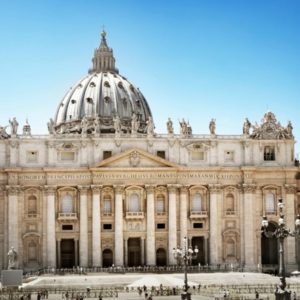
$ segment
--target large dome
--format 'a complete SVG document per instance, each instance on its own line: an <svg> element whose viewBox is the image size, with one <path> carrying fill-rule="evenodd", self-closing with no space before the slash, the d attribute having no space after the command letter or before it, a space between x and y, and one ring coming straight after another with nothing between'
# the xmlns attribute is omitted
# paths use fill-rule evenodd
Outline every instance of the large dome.
<svg viewBox="0 0 300 300"><path fill-rule="evenodd" d="M93 133L97 131L96 126L98 126L99 133L111 133L115 132L115 119L118 118L122 132L131 132L131 128L133 119L137 119L138 128L135 130L140 133L145 133L147 120L152 119L151 111L146 100L140 91L124 77L120 75L115 67L115 61L112 50L107 45L105 32L102 32L102 39L99 48L95 50L93 61L93 67L86 76L74 85L65 95L60 103L55 116L54 127L56 133L81 133L84 122L86 129L86 133Z"/></svg>

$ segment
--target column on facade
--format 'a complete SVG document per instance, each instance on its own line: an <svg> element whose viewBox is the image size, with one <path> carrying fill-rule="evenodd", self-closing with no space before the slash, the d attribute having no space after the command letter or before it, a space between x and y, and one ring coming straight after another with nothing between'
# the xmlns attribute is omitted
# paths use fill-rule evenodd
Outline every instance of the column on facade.
<svg viewBox="0 0 300 300"><path fill-rule="evenodd" d="M56 187L52 186L45 186L46 197L47 205L47 266L50 267L56 267L56 244L55 221L56 223L55 216L56 216L55 209L55 197Z"/></svg>
<svg viewBox="0 0 300 300"><path fill-rule="evenodd" d="M188 213L187 208L188 190L188 188L184 186L180 188L180 244L182 248L184 245L184 237L187 237L187 217Z"/></svg>
<svg viewBox="0 0 300 300"><path fill-rule="evenodd" d="M19 186L9 186L7 187L8 191L8 247L14 247L17 252L18 252L18 240L19 242L18 235L19 228L18 219L19 211L18 202L19 190L20 190Z"/></svg>
<svg viewBox="0 0 300 300"><path fill-rule="evenodd" d="M176 260L173 254L173 249L177 247L177 224L176 219L177 221L176 206L176 196L177 186L175 185L168 185L169 199L169 216L168 220L169 222L168 245L168 251L169 265L173 265L176 264Z"/></svg>
<svg viewBox="0 0 300 300"><path fill-rule="evenodd" d="M141 248L141 265L144 265L145 263L145 238L143 237L140 238Z"/></svg>
<svg viewBox="0 0 300 300"><path fill-rule="evenodd" d="M87 204L87 198L88 186L78 186L80 193L80 229L79 250L79 263L81 267L87 267L88 265L88 225Z"/></svg>
<svg viewBox="0 0 300 300"><path fill-rule="evenodd" d="M210 263L211 265L215 265L219 263L220 251L221 251L220 246L218 241L221 240L221 235L219 231L219 219L218 198L218 194L219 196L221 186L218 184L211 184L213 185L209 185L210 199L210 205L209 226L210 226L209 230L210 236L209 240L210 258Z"/></svg>
<svg viewBox="0 0 300 300"><path fill-rule="evenodd" d="M95 267L102 266L102 260L101 239L101 204L100 206L101 200L101 186L92 186L92 193L93 191L92 198L92 265Z"/></svg>
<svg viewBox="0 0 300 300"><path fill-rule="evenodd" d="M256 253L255 248L255 242L256 236L255 231L256 227L254 215L255 211L255 200L256 184L243 184L244 194L244 204L243 208L244 208L243 214L244 220L244 242L245 264L245 268L249 270L256 270L255 257Z"/></svg>
<svg viewBox="0 0 300 300"><path fill-rule="evenodd" d="M146 264L149 265L155 265L156 261L155 246L155 214L154 193L154 186L146 186L147 196L147 227L146 248Z"/></svg>
<svg viewBox="0 0 300 300"><path fill-rule="evenodd" d="M78 255L79 243L78 239L74 239L75 251L74 250L75 254L75 265L76 267L79 266Z"/></svg>
<svg viewBox="0 0 300 300"><path fill-rule="evenodd" d="M115 256L114 254L115 260L115 265L118 266L123 266L124 264L124 258L123 237L123 197L124 187L122 186L116 186L115 189Z"/></svg>
<svg viewBox="0 0 300 300"><path fill-rule="evenodd" d="M124 239L124 258L125 256L124 265L127 266L128 266L128 239Z"/></svg>
<svg viewBox="0 0 300 300"><path fill-rule="evenodd" d="M57 253L57 267L60 268L61 266L61 240L57 240L56 242L57 246L56 245Z"/></svg>
<svg viewBox="0 0 300 300"><path fill-rule="evenodd" d="M297 190L295 185L287 185L285 186L286 194L286 199L284 200L285 208L285 216L286 224L287 228L288 228L292 230L295 228L295 194ZM296 263L296 238L287 238L286 241L285 249L286 253L285 254L287 266L287 270L290 271L296 268L297 268Z"/></svg>

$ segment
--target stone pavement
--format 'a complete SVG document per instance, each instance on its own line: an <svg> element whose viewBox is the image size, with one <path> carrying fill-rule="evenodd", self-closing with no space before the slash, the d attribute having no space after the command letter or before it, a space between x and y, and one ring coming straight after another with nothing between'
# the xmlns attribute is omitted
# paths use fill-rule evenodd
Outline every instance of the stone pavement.
<svg viewBox="0 0 300 300"><path fill-rule="evenodd" d="M37 290L47 289L49 292L49 300L62 300L62 291L78 292L87 294L86 293L88 287L91 291L90 295L91 299L96 299L102 289L113 291L118 290L118 296L105 297L103 299L111 300L115 299L128 300L142 300L146 298L143 295L139 296L137 290L138 287L146 286L149 292L152 289L157 290L161 284L165 290L181 289L184 284L184 273L167 273L163 274L149 273L127 273L123 274L117 273L90 273L85 275L65 275L61 276L57 275L47 276L46 275L29 278L28 282L23 284L23 290ZM191 299L201 299L205 300L213 298L224 298L224 292L226 291L230 294L230 298L242 297L245 299L254 299L256 289L260 295L260 299L274 299L274 292L275 288L279 283L279 278L268 274L258 273L226 272L228 273L194 273L188 274L188 282L193 294ZM287 279L288 288L300 295L300 277L295 277ZM153 296L153 299L160 300L167 300L180 299L180 290L177 296ZM35 300L37 295L33 295L31 299Z"/></svg>

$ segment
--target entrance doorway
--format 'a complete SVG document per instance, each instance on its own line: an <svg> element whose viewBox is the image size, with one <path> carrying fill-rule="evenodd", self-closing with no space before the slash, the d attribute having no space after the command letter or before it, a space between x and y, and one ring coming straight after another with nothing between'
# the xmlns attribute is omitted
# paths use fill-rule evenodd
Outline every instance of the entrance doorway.
<svg viewBox="0 0 300 300"><path fill-rule="evenodd" d="M156 265L159 266L166 266L167 262L167 258L165 249L161 248L159 248L158 250L157 248L156 255Z"/></svg>
<svg viewBox="0 0 300 300"><path fill-rule="evenodd" d="M136 266L140 266L141 264L141 239L139 238L129 238L128 241L128 265L129 267Z"/></svg>
<svg viewBox="0 0 300 300"><path fill-rule="evenodd" d="M192 260L192 265L197 265L200 263L201 265L205 265L205 254L204 237L202 236L200 237L193 237L192 240L192 246L193 250L197 245L199 251L197 256L196 258Z"/></svg>
<svg viewBox="0 0 300 300"><path fill-rule="evenodd" d="M75 243L73 239L64 239L62 240L61 241L61 267L64 268L73 268L74 265L75 267Z"/></svg>
<svg viewBox="0 0 300 300"><path fill-rule="evenodd" d="M113 254L111 250L109 249L105 249L103 252L103 256L102 254L103 260L103 267L111 267L113 263Z"/></svg>
<svg viewBox="0 0 300 300"><path fill-rule="evenodd" d="M276 237L268 238L262 233L261 240L261 259L263 267L267 268L269 267L272 269L276 270L278 265L278 243ZM273 232L276 230L277 226L273 223L269 223L269 225L267 229L269 232Z"/></svg>

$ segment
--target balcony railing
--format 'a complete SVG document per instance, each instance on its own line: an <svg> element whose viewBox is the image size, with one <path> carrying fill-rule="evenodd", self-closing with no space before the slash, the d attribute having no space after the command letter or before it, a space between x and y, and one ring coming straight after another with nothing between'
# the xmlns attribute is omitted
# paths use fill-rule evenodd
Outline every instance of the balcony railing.
<svg viewBox="0 0 300 300"><path fill-rule="evenodd" d="M201 218L207 218L207 211L203 210L199 211L194 211L192 210L190 214L190 218L198 219Z"/></svg>
<svg viewBox="0 0 300 300"><path fill-rule="evenodd" d="M166 214L166 212L164 211L156 211L156 215L159 216L165 216Z"/></svg>
<svg viewBox="0 0 300 300"><path fill-rule="evenodd" d="M37 213L28 213L27 216L29 218L37 218Z"/></svg>
<svg viewBox="0 0 300 300"><path fill-rule="evenodd" d="M227 216L231 216L236 214L237 213L233 210L226 210L225 213Z"/></svg>
<svg viewBox="0 0 300 300"><path fill-rule="evenodd" d="M66 221L71 220L77 220L77 213L58 213L58 220L62 220Z"/></svg>
<svg viewBox="0 0 300 300"><path fill-rule="evenodd" d="M144 212L140 212L142 211L138 212L126 212L126 219L143 219L144 217Z"/></svg>

